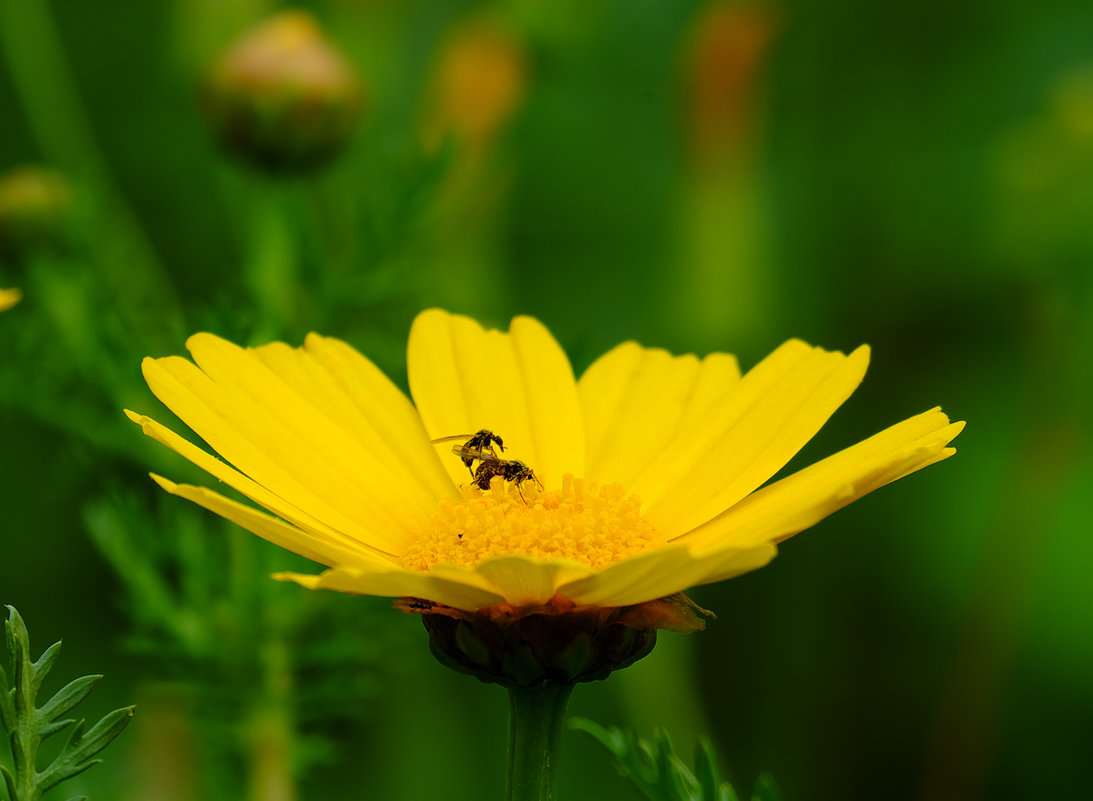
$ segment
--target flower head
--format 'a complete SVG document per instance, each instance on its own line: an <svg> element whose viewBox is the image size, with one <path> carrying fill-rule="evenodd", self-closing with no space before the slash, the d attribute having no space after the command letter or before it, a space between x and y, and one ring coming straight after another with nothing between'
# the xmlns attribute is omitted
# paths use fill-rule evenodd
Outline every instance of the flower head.
<svg viewBox="0 0 1093 801"><path fill-rule="evenodd" d="M566 610L636 606L756 569L774 558L776 545L870 491L955 453L948 445L962 428L936 409L919 414L790 476L767 484L858 386L868 363L866 346L844 356L791 339L742 376L732 355L678 356L629 342L610 350L576 380L564 352L540 322L517 316L507 332L486 330L469 318L429 309L414 320L407 351L411 401L366 358L341 341L311 334L300 349L280 343L244 349L210 334L196 334L187 343L194 362L177 356L144 360L143 372L153 393L226 461L222 461L146 416L126 413L152 436L267 510L271 515L202 487L154 479L170 493L189 499L288 549L328 566L321 575L279 574L306 587L415 599L457 611L542 609L561 604ZM533 475L508 479L498 465L521 461ZM503 439L503 447L487 437L467 443L484 431Z"/></svg>

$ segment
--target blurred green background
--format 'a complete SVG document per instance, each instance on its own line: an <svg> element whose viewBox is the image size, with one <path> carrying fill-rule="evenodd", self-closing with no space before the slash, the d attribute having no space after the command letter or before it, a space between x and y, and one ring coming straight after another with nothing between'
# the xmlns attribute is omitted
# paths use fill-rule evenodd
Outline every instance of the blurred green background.
<svg viewBox="0 0 1093 801"><path fill-rule="evenodd" d="M688 754L699 734L712 737L726 772L744 788L769 769L789 801L1080 798L1089 794L1093 738L1093 462L1089 455L1093 330L1093 5L1084 0L883 3L860 0L517 0L483 3L430 0L327 0L306 5L359 77L361 112L345 149L322 168L262 171L220 150L201 111L215 61L233 40L281 7L266 0L3 1L0 7L0 175L27 163L59 172L67 186L45 205L49 231L0 263L0 287L22 287L23 302L0 315L0 601L18 606L40 648L65 638L60 674L106 673L87 715L137 701L137 721L68 792L130 801L247 798L495 799L503 794L506 705L504 693L434 664L419 622L383 600L314 594L255 578L297 560L157 492L145 472L186 479L187 468L122 419L120 406L167 417L140 380L140 357L182 352L186 334L208 329L250 344L317 331L346 338L404 385L404 339L414 313L435 304L502 327L517 312L539 316L567 349L577 371L625 338L679 352L734 351L748 367L790 335L843 351L868 341L874 363L862 387L794 464L805 464L935 404L968 423L956 458L872 495L788 543L768 569L693 593L720 617L699 635L664 634L651 657L604 682L577 688L571 712L648 734L661 724ZM566 734L560 789L567 800L638 797L583 734Z"/></svg>

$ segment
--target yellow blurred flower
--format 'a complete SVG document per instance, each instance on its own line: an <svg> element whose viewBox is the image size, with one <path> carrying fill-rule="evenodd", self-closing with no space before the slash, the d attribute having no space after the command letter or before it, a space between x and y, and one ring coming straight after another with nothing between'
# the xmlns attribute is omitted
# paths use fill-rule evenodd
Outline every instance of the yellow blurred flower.
<svg viewBox="0 0 1093 801"><path fill-rule="evenodd" d="M9 289L4 289L0 288L0 312L5 311L15 305L21 300L22 294L20 290L15 288Z"/></svg>
<svg viewBox="0 0 1093 801"><path fill-rule="evenodd" d="M469 318L429 309L414 320L408 344L408 371L413 404L375 365L342 341L311 334L300 349L279 342L247 350L208 333L196 334L187 343L194 361L174 356L143 361L144 376L155 395L227 461L223 462L146 416L126 412L147 433L273 514L267 514L204 488L154 478L162 487L330 568L320 575L278 574L306 587L382 596L421 598L461 610L555 604L559 597L578 607L619 607L643 603L764 566L775 554L775 545L872 490L955 453L948 445L963 427L934 408L787 477L763 487L812 437L862 380L870 353L865 345L846 356L791 339L743 376L731 355L677 356L628 341L605 353L576 381L567 357L545 326L530 317L516 317L507 333L485 329ZM503 458L528 464L541 484L494 479L488 490L480 490L452 442L430 442L482 429L503 436Z"/></svg>

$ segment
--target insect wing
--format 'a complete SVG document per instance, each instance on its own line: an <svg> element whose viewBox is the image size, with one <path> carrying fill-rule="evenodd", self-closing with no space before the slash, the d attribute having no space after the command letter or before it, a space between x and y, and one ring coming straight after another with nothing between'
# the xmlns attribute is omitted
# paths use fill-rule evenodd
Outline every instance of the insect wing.
<svg viewBox="0 0 1093 801"><path fill-rule="evenodd" d="M465 442L474 438L475 434L463 434L457 435L447 436L431 440L431 444L440 444L452 441L461 440Z"/></svg>

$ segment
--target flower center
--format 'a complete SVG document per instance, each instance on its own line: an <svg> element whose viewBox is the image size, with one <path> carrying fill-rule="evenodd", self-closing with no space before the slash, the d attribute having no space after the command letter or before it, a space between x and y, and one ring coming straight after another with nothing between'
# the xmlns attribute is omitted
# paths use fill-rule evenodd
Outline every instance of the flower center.
<svg viewBox="0 0 1093 801"><path fill-rule="evenodd" d="M443 499L428 531L410 546L402 558L404 567L423 571L438 563L473 565L487 558L500 555L521 554L543 559L560 558L575 560L594 568L599 568L661 543L654 528L640 513L641 500L615 483L601 485L566 474L559 490L541 491L529 481L519 485L494 476L487 492L472 485L461 487L461 500Z"/></svg>

